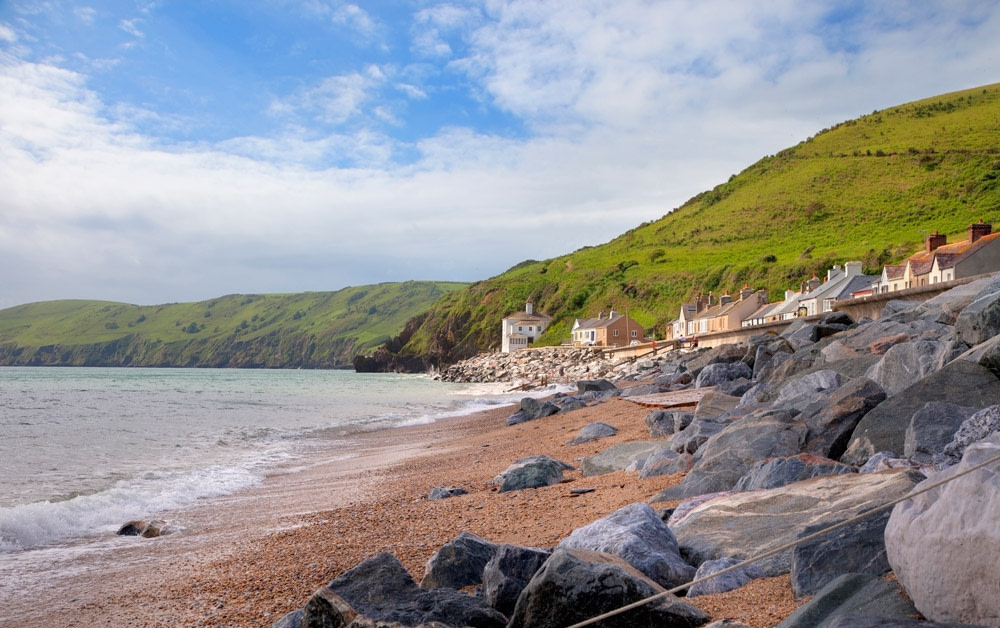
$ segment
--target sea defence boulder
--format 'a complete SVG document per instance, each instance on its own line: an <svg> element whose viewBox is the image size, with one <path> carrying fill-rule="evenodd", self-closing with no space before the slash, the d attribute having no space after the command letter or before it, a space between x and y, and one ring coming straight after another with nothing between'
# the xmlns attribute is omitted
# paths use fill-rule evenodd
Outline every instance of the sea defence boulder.
<svg viewBox="0 0 1000 628"><path fill-rule="evenodd" d="M906 600L897 583L883 580L867 574L847 574L837 578L821 590L808 602L799 608L779 624L778 628L855 628L872 619L876 621L887 620L888 624L875 623L874 625L888 627L896 625L890 622L906 620L916 615L916 609Z"/></svg>
<svg viewBox="0 0 1000 628"><path fill-rule="evenodd" d="M935 455L940 455L964 422L976 413L977 409L944 402L929 402L914 414L905 433L903 455L918 462L932 463ZM960 455L953 462L958 462Z"/></svg>
<svg viewBox="0 0 1000 628"><path fill-rule="evenodd" d="M455 539L439 548L437 552L428 560L420 586L425 589L445 587L456 589L481 583L485 566L494 556L498 549L497 545L463 530Z"/></svg>
<svg viewBox="0 0 1000 628"><path fill-rule="evenodd" d="M499 547L494 555L482 570L483 598L494 608L508 617L512 615L518 598L530 580L552 554L552 550L503 544Z"/></svg>
<svg viewBox="0 0 1000 628"><path fill-rule="evenodd" d="M922 614L930 620L942 622L963 622L978 625L1000 626L1000 597L997 593L997 584L1000 580L1000 528L996 523L1000 518L1000 463L995 463L895 506L885 532L888 560L902 585ZM916 488L955 476L962 471L1000 455L1000 434L995 434L967 447L960 463L930 478Z"/></svg>
<svg viewBox="0 0 1000 628"><path fill-rule="evenodd" d="M581 472L584 477L589 477L626 469L640 467L649 456L658 450L664 448L669 448L668 444L663 441L635 441L612 446L605 450L594 455L585 457L580 464Z"/></svg>
<svg viewBox="0 0 1000 628"><path fill-rule="evenodd" d="M764 577L764 572L752 563L693 585L688 589L686 597L691 598L703 595L709 595L723 593L742 587L754 579ZM706 561L700 565L693 580L697 581L737 565L742 561L730 558Z"/></svg>
<svg viewBox="0 0 1000 628"><path fill-rule="evenodd" d="M576 437L567 442L567 446L577 445L592 442L599 439L613 436L618 433L617 428L602 422L597 422L586 425L582 428Z"/></svg>
<svg viewBox="0 0 1000 628"><path fill-rule="evenodd" d="M298 626L336 626L353 627L390 625L397 626L475 626L479 628L503 628L507 623L505 617L482 600L448 588L426 590L419 587L399 561L392 554L382 552L351 569L317 591L307 602L298 620Z"/></svg>
<svg viewBox="0 0 1000 628"><path fill-rule="evenodd" d="M682 502L670 520L670 528L674 532L683 555L692 563L699 564L707 560L729 557L743 560L796 540L803 529L812 526L816 528L840 522L906 494L922 479L923 475L912 470L895 470L877 474L850 474L823 476L773 489L726 494L707 500L688 511ZM789 549L757 563L769 577L790 573L794 551Z"/></svg>
<svg viewBox="0 0 1000 628"><path fill-rule="evenodd" d="M938 401L962 404L971 407L982 408L1000 403L1000 380L987 368L975 363L958 359L918 381L873 409L858 423L841 461L858 466L862 465L874 454L881 451L890 451L900 454L904 451L907 430L914 414L929 402Z"/></svg>
<svg viewBox="0 0 1000 628"><path fill-rule="evenodd" d="M504 492L529 488L538 488L559 483L563 478L563 471L574 469L571 465L544 455L523 458L518 460L503 472L494 478L493 484L499 486L499 492Z"/></svg>
<svg viewBox="0 0 1000 628"><path fill-rule="evenodd" d="M881 576L889 572L891 568L887 560L884 538L884 532L890 513L888 509L798 545L794 548L791 575L792 590L797 598L814 594L839 576L850 573L859 573ZM818 525L804 528L800 536L804 538L822 530Z"/></svg>
<svg viewBox="0 0 1000 628"><path fill-rule="evenodd" d="M571 548L557 548L528 584L519 597L508 628L559 628L586 620L629 604L665 592L664 588L620 558L603 553ZM666 597L603 621L599 624L608 628L631 628L635 626L669 626L679 628L694 628L708 622L710 618L707 614L673 596Z"/></svg>
<svg viewBox="0 0 1000 628"><path fill-rule="evenodd" d="M823 458L807 454L798 454L794 456L772 458L756 462L732 489L736 491L741 491L778 488L785 485L823 475L833 475L856 472L855 468L827 458Z"/></svg>
<svg viewBox="0 0 1000 628"><path fill-rule="evenodd" d="M507 418L506 423L509 426L517 425L529 421L553 415L561 411L560 406L548 401L542 402L530 397L526 397L521 400L519 410Z"/></svg>
<svg viewBox="0 0 1000 628"><path fill-rule="evenodd" d="M675 536L647 503L635 503L626 506L590 524L575 530L558 544L558 548L586 549L618 556L662 586L671 588L690 581L696 570L681 558Z"/></svg>

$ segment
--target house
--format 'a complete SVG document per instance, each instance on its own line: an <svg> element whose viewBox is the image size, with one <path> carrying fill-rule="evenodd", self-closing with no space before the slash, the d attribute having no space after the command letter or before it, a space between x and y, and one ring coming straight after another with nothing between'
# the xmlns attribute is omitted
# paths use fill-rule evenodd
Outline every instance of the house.
<svg viewBox="0 0 1000 628"><path fill-rule="evenodd" d="M927 276L927 284L933 284L1000 270L1000 232L992 233L992 224L980 222L970 225L968 239L951 245L946 244L945 236L941 236L941 244L934 249L934 258Z"/></svg>
<svg viewBox="0 0 1000 628"><path fill-rule="evenodd" d="M911 256L902 264L885 266L881 277L872 287L874 293L883 293L924 286L1000 270L1000 233L993 233L991 224L980 221L969 226L967 239L953 244L947 244L947 236L936 231L926 237L924 249Z"/></svg>
<svg viewBox="0 0 1000 628"><path fill-rule="evenodd" d="M763 290L754 291L746 284L739 294L739 299L734 301L728 294L721 296L718 308L714 311L707 312L707 324L708 332L700 332L707 333L725 331L740 328L744 319L768 303L768 292Z"/></svg>
<svg viewBox="0 0 1000 628"><path fill-rule="evenodd" d="M667 325L666 335L666 339L677 339L689 335L688 325L695 317L698 311L696 303L688 303L682 304L678 318Z"/></svg>
<svg viewBox="0 0 1000 628"><path fill-rule="evenodd" d="M613 347L626 346L633 342L646 342L644 328L631 318L612 310L606 318L602 311L597 318L576 319L572 328L572 341L575 346L594 346Z"/></svg>
<svg viewBox="0 0 1000 628"><path fill-rule="evenodd" d="M862 275L862 262L849 262L842 267L836 264L828 270L826 279L823 283L812 288L799 301L799 307L800 313L804 307L804 316L810 316L822 313L829 310L824 308L828 298L835 299L851 281L853 277ZM876 278L872 277L864 281L871 282Z"/></svg>
<svg viewBox="0 0 1000 628"><path fill-rule="evenodd" d="M532 303L528 302L524 311L509 315L502 320L502 342L501 351L506 353L525 348L532 342L540 337L551 321L551 317L541 313L534 313Z"/></svg>

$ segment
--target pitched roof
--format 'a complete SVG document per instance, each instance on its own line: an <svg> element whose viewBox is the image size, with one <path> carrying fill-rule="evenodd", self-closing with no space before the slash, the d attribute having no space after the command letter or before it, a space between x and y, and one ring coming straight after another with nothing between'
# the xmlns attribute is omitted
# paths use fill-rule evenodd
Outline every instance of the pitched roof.
<svg viewBox="0 0 1000 628"><path fill-rule="evenodd" d="M941 257L938 261L938 267L941 269L952 267L968 257L973 253L1000 237L1000 232L980 236L974 243L967 240L951 244L940 246L930 254L936 257Z"/></svg>
<svg viewBox="0 0 1000 628"><path fill-rule="evenodd" d="M551 317L545 314L539 313L532 313L530 314L525 311L509 314L502 320L511 321L515 324L519 323L530 324L545 322L551 320Z"/></svg>
<svg viewBox="0 0 1000 628"><path fill-rule="evenodd" d="M851 298L852 293L863 289L870 288L872 284L880 279L880 276L868 275L855 275L836 293L827 298L834 298L838 300Z"/></svg>
<svg viewBox="0 0 1000 628"><path fill-rule="evenodd" d="M888 280L901 279L905 271L905 264L901 264L899 265L884 265L884 274Z"/></svg>

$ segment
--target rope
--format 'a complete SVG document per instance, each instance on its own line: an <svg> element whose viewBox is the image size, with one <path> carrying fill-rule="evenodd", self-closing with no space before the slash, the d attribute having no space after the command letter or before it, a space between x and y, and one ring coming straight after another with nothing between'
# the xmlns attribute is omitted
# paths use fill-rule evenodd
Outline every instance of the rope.
<svg viewBox="0 0 1000 628"><path fill-rule="evenodd" d="M807 536L787 543L712 574L644 599L581 622L571 625L566 628L582 628L637 608L649 603L675 594L694 585L741 568L758 561L775 555L805 542L813 540L835 530L845 527L903 502L930 491L1000 460L1000 454L983 462L899 498L838 523L834 524Z"/></svg>

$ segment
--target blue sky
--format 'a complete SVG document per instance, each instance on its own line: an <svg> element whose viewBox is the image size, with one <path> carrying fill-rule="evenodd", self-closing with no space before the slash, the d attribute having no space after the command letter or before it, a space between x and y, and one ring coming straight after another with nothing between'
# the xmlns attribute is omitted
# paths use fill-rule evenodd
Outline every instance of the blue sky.
<svg viewBox="0 0 1000 628"><path fill-rule="evenodd" d="M656 219L750 164L844 119L923 97L1000 81L1000 2L941 1L823 2L503 0L343 3L335 0L76 1L0 0L0 307L59 298L96 298L144 304L205 299L233 292L293 292L408 279L476 280L492 276L527 258L543 259L606 241L646 220Z"/></svg>

